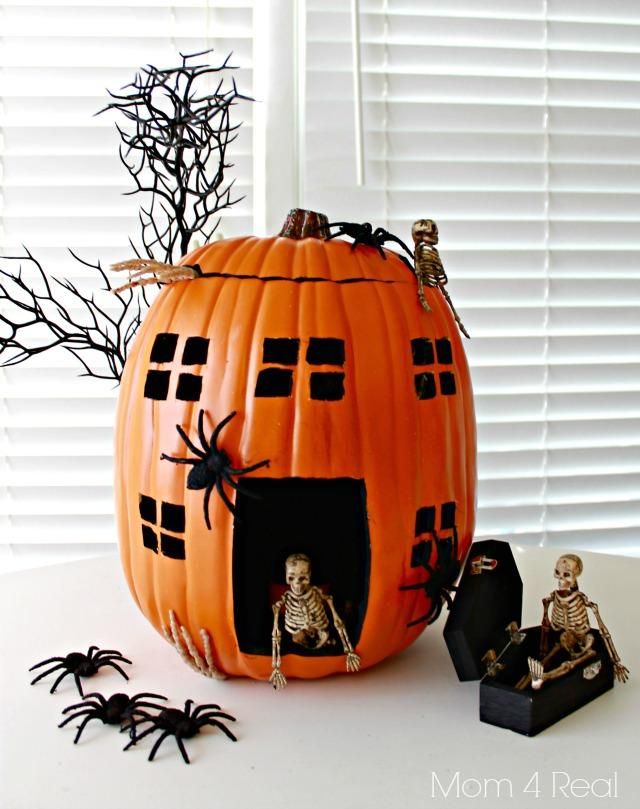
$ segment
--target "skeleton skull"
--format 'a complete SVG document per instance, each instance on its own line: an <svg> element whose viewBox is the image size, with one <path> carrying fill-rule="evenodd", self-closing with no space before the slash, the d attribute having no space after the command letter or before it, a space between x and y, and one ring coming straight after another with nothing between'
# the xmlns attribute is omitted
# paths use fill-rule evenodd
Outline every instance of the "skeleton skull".
<svg viewBox="0 0 640 809"><path fill-rule="evenodd" d="M431 245L437 245L439 237L437 224L433 220L427 219L420 219L415 222L412 227L412 237L415 244L424 243Z"/></svg>
<svg viewBox="0 0 640 809"><path fill-rule="evenodd" d="M305 593L309 590L311 583L311 563L309 558L302 554L293 554L287 558L285 562L286 576L287 583L294 594L299 596Z"/></svg>
<svg viewBox="0 0 640 809"><path fill-rule="evenodd" d="M577 587L577 579L582 571L582 563L578 556L571 554L560 556L555 566L554 575L557 581L557 590L567 590Z"/></svg>

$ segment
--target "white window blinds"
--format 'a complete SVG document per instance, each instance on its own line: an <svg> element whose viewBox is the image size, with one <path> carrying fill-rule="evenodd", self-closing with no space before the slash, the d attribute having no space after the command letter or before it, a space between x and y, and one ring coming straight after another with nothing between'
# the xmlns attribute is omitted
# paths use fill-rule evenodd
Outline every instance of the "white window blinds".
<svg viewBox="0 0 640 809"><path fill-rule="evenodd" d="M116 90L131 81L140 65L172 66L180 62L179 52L192 53L214 47L211 62L219 63L231 49L234 53L232 63L241 67L233 73L242 92L252 93L252 3L233 0L211 3L204 0L137 0L133 3L115 0L100 5L89 0L0 2L0 185L0 254L17 255L25 244L48 272L82 284L97 284L95 274L71 259L65 249L69 246L90 262L99 260L104 266L132 255L127 237L138 235L137 198L121 196L132 186L118 159L118 139L111 115L92 116L108 102L105 88ZM77 379L78 366L68 354L45 354L15 368L0 369L0 569L113 548L112 441L116 392L110 383ZM240 107L238 120L245 120L231 155L237 191L247 198L224 214L221 231L228 236L252 231L252 142L251 107Z"/></svg>
<svg viewBox="0 0 640 809"><path fill-rule="evenodd" d="M640 6L633 0L605 3L581 0L361 0L360 17L366 184L356 189L350 0L308 0L306 19L306 131L303 179L304 206L324 211L337 220L371 221L409 241L412 220L424 216L437 220L451 295L473 339L465 342L472 368L479 430L479 535L505 535L518 541L624 552L640 552Z"/></svg>

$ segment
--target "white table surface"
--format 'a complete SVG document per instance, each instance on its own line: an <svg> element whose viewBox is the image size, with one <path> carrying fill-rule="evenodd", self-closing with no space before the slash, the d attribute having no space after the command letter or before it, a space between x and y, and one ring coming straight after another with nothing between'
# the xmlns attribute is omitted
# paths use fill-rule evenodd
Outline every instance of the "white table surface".
<svg viewBox="0 0 640 809"><path fill-rule="evenodd" d="M582 588L599 606L632 679L532 739L478 722L478 683L458 683L441 634L444 616L404 653L368 671L316 681L291 681L286 691L276 693L265 683L239 679L216 683L190 671L147 623L130 598L115 556L0 576L0 809L67 809L211 807L253 809L289 808L394 809L482 805L524 807L559 805L638 807L640 795L639 721L640 643L637 623L639 616L640 560L584 553ZM73 746L74 727L57 728L62 708L79 700L72 679L67 677L55 695L49 695L51 677L32 687L28 666L50 656L85 650L91 644L118 649L134 661L128 685L113 670L103 669L91 680L85 680L85 690L164 693L179 707L188 696L199 702L217 702L237 717L238 744L209 729L186 743L192 763L186 767L172 739L165 740L154 762L148 763L149 739L124 754L125 735L95 720L88 725L78 746ZM524 625L539 623L541 597L553 588L552 570L558 550L516 548L516 558L525 583ZM537 771L539 795L523 792ZM616 798L593 797L583 783L582 778L599 794L616 791ZM503 779L498 798L495 785L490 778ZM459 774L446 798L437 783L446 789ZM565 778L573 779L573 798Z"/></svg>

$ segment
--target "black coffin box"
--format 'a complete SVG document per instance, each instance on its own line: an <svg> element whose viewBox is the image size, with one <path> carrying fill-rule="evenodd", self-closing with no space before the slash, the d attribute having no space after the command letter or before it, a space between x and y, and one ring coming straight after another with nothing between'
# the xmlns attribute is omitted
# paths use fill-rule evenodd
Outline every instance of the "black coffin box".
<svg viewBox="0 0 640 809"><path fill-rule="evenodd" d="M530 736L535 735L611 688L614 680L613 667L599 632L593 629L595 655L561 678L546 682L540 690L515 688L519 681L528 674L528 656L539 658L540 627L529 627L513 634L513 628L521 626L522 583L509 543L496 540L486 540L472 545L444 631L444 636L457 673L460 680L480 679L480 720ZM550 665L559 665L565 658L559 654Z"/></svg>

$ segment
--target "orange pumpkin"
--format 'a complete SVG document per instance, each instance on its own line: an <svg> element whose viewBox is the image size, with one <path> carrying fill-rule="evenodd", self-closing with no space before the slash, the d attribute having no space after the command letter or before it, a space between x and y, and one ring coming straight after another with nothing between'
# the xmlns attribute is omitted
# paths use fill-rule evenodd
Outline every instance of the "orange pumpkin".
<svg viewBox="0 0 640 809"><path fill-rule="evenodd" d="M182 263L199 266L203 276L164 286L142 324L122 378L116 437L116 497L122 562L134 600L158 631L167 627L172 613L204 654L202 629L210 639L213 662L223 673L268 679L271 672L271 605L284 589L284 558L299 551L312 558L314 583L333 596L364 669L408 646L439 611L445 587L472 539L475 505L475 423L469 371L455 320L439 289L426 288L429 313L418 302L415 277L393 251L384 260L375 248L320 238L289 227L286 237L225 239L195 250ZM232 479L242 491L225 482L208 492L189 475L216 426L218 447L235 470L256 468ZM340 648L314 653L283 649L282 670L287 677L314 678L346 670Z"/></svg>

